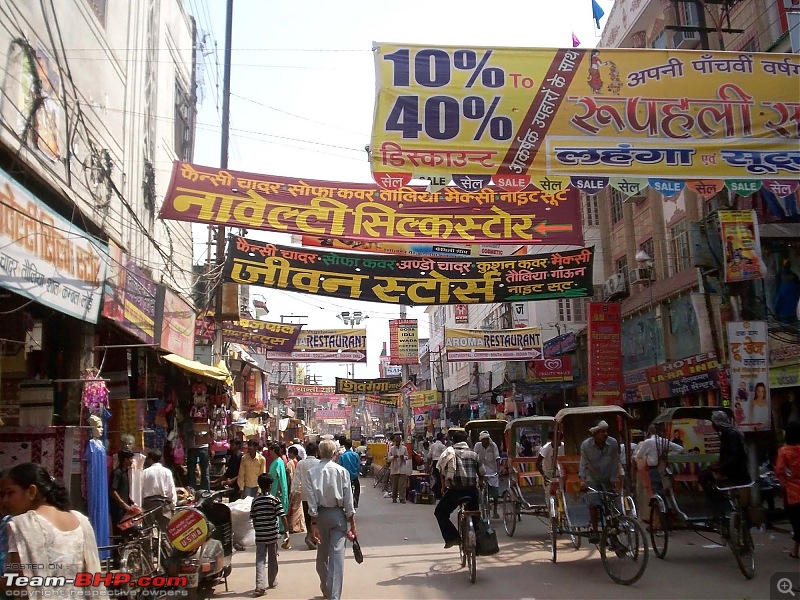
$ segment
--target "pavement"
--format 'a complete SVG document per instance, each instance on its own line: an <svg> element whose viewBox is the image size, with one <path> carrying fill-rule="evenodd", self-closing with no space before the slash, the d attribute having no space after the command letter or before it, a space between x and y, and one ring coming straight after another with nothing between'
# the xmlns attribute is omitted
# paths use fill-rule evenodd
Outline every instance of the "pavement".
<svg viewBox="0 0 800 600"><path fill-rule="evenodd" d="M764 599L800 600L800 562L788 558L791 541L784 523L773 530L753 532L756 549L756 577L747 581L741 574L729 549L715 544L713 535L701 536L690 531L672 534L666 559L660 561L650 549L647 570L636 584L629 586L616 585L605 572L597 548L584 542L581 550L575 550L566 535L559 538L558 564L550 561L547 524L533 516L523 515L513 538L507 536L500 521L494 521L501 552L491 557L477 557L477 582L470 585L466 569L461 568L457 547L445 550L434 518L432 505L394 504L373 487L371 477L362 481L361 505L357 513L359 536L365 558L362 564L355 563L349 543L346 552L343 598L348 599L535 599L674 599ZM303 541L303 533L292 535L292 550L280 550L278 587L266 591L265 599L320 599L319 582L315 569L315 551L308 550ZM255 578L254 548L234 554L228 592L221 585L216 588L213 598L246 598L252 596Z"/></svg>

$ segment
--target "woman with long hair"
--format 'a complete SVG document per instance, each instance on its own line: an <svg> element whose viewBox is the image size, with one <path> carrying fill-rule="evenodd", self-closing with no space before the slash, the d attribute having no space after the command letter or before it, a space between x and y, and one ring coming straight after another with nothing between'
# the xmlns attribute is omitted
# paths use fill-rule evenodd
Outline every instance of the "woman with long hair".
<svg viewBox="0 0 800 600"><path fill-rule="evenodd" d="M0 491L3 511L12 515L8 528L8 553L6 559L6 565L18 565L13 569L7 570L5 575L14 574L30 577L45 577L64 576L67 580L74 579L78 572L100 573L101 569L94 530L86 516L70 509L67 489L61 482L50 476L46 469L40 465L32 463L22 463L11 468L3 479ZM49 587L38 587L25 590L27 596L44 596L60 594L67 596L97 595L97 588L78 588L68 585L68 589Z"/></svg>
<svg viewBox="0 0 800 600"><path fill-rule="evenodd" d="M289 513L289 491L286 470L284 462L281 458L281 449L279 443L273 443L270 447L272 458L269 469L269 473L273 480L270 493L281 501L285 515ZM280 532L284 533L282 524L280 524Z"/></svg>

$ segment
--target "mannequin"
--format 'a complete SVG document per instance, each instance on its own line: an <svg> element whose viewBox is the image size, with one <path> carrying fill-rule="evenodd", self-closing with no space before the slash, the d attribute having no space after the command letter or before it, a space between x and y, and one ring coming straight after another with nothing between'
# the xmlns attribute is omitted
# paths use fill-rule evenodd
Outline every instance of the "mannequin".
<svg viewBox="0 0 800 600"><path fill-rule="evenodd" d="M93 415L89 417L92 436L88 443L85 454L87 481L87 493L88 515L90 521L93 526L98 547L109 546L109 529L108 482L106 468L106 449L102 440L103 434L103 425L100 416ZM104 559L110 557L110 551L100 551L100 558Z"/></svg>

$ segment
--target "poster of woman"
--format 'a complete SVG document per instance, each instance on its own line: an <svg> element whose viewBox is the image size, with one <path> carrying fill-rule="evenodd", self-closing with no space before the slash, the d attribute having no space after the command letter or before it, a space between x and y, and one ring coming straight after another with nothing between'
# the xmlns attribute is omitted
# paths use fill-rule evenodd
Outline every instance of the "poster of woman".
<svg viewBox="0 0 800 600"><path fill-rule="evenodd" d="M769 393L768 349L766 323L762 321L728 323L728 329L731 381L735 393L733 398L735 423L740 430L747 431L769 430L771 426L771 411Z"/></svg>

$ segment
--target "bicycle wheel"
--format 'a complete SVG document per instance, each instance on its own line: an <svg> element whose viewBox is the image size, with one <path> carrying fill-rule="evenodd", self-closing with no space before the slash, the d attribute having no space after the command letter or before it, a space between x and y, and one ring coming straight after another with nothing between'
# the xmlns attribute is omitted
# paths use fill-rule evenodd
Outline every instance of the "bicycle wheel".
<svg viewBox="0 0 800 600"><path fill-rule="evenodd" d="M550 521L550 531L551 553L551 560L554 564L557 562L557 549L558 527L558 516L551 516Z"/></svg>
<svg viewBox="0 0 800 600"><path fill-rule="evenodd" d="M753 579L755 572L755 566L754 545L747 520L741 513L737 511L731 514L729 529L730 538L729 543L731 550L744 577L748 579Z"/></svg>
<svg viewBox="0 0 800 600"><path fill-rule="evenodd" d="M147 560L141 548L137 545L131 545L123 548L120 558L120 568L122 572L130 574L132 579L135 580L143 576L151 574L147 567ZM120 595L128 598L132 600L139 597L141 588L128 584L123 587Z"/></svg>
<svg viewBox="0 0 800 600"><path fill-rule="evenodd" d="M617 516L608 522L602 532L600 543L600 552L604 568L614 582L624 585L630 585L637 581L643 574L647 566L648 558L648 546L644 532L638 522L626 516Z"/></svg>
<svg viewBox="0 0 800 600"><path fill-rule="evenodd" d="M386 477L388 474L388 467L382 467L375 476L374 488L377 488L379 484L385 482Z"/></svg>
<svg viewBox="0 0 800 600"><path fill-rule="evenodd" d="M655 555L660 559L664 559L667 552L669 540L669 534L668 517L666 513L660 511L658 505L652 505L650 512L650 519L649 528L650 538Z"/></svg>
<svg viewBox="0 0 800 600"><path fill-rule="evenodd" d="M511 537L513 537L515 530L517 521L516 508L516 504L513 499L510 491L506 490L503 495L503 522L506 533Z"/></svg>
<svg viewBox="0 0 800 600"><path fill-rule="evenodd" d="M467 540L465 544L466 548L467 561L469 570L469 575L470 583L474 584L476 580L476 536L474 527L471 518L468 518L467 535Z"/></svg>
<svg viewBox="0 0 800 600"><path fill-rule="evenodd" d="M466 529L466 521L460 510L458 514L459 532L460 539L459 544L459 549L461 561L461 567L463 568L467 563L467 549L468 537Z"/></svg>

